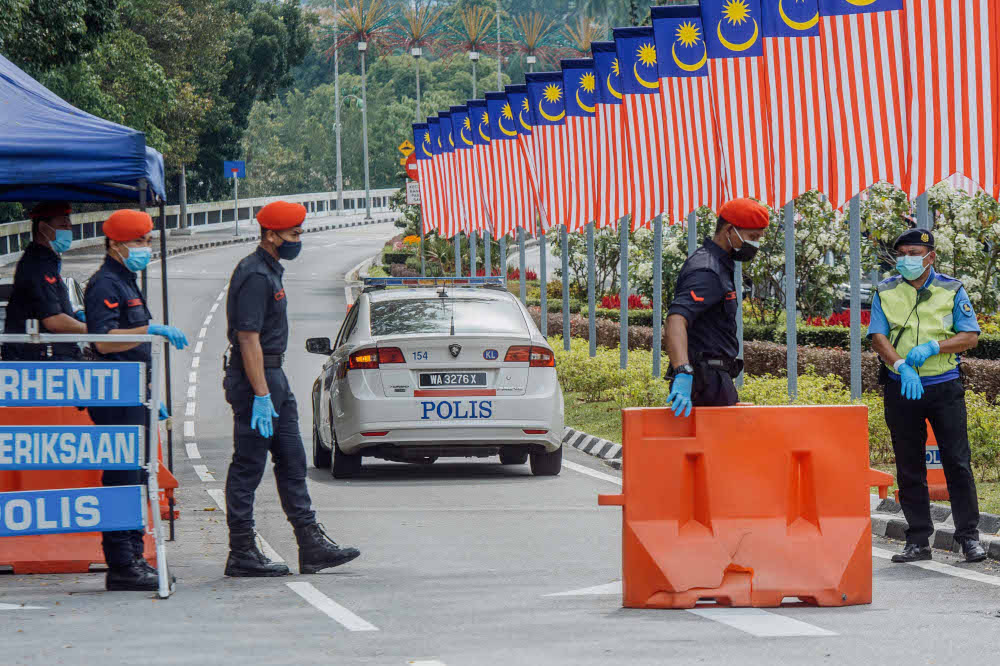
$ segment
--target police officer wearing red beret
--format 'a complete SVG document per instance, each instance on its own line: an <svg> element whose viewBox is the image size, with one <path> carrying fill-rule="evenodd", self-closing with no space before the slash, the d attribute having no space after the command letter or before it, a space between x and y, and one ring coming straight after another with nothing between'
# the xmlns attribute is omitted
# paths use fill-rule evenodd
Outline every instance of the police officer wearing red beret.
<svg viewBox="0 0 1000 666"><path fill-rule="evenodd" d="M234 454L227 474L226 495L230 550L224 574L236 577L264 577L289 575L288 566L270 561L256 545L253 514L254 495L264 473L269 451L271 455L281 504L298 540L300 573L312 573L349 562L361 554L356 548L338 546L316 521L306 483L306 456L300 432L297 404L281 365L288 341L287 296L282 284L282 260L294 260L300 251L306 208L300 204L277 201L262 208L256 216L261 228L261 241L255 251L240 262L231 277L227 301L227 334L232 350L224 360L225 374L223 386L234 417Z"/></svg>
<svg viewBox="0 0 1000 666"><path fill-rule="evenodd" d="M144 212L133 210L120 210L113 213L102 225L106 250L104 263L88 282L85 297L86 320L89 333L97 335L159 335L179 349L183 349L189 342L178 328L151 323L151 316L137 282L137 274L146 268L151 258L152 219ZM154 591L158 589L157 572L143 558L143 531L138 531L103 532L102 541L105 558L109 568L105 587L110 591ZM89 416L96 425L135 425L148 426L148 409L143 406L127 407L88 407ZM109 361L144 362L148 370L152 359L150 343L122 343L102 342L93 344L98 358ZM146 472L137 470L106 470L102 476L103 486L139 485L145 483ZM167 417L165 405L159 405L161 420ZM146 441L155 442L146 430Z"/></svg>
<svg viewBox="0 0 1000 666"><path fill-rule="evenodd" d="M742 371L742 360L737 358L739 351L736 319L738 304L734 279L735 261L748 262L754 258L769 222L768 209L752 199L735 199L723 205L719 211L715 235L686 260L678 276L674 298L668 311L667 326L667 344L673 380L668 401L676 417L688 417L693 406L731 406L739 400L733 380Z"/></svg>
<svg viewBox="0 0 1000 666"><path fill-rule="evenodd" d="M27 320L39 320L40 333L59 334L86 334L86 326L82 321L84 311L74 312L66 286L61 277L61 255L70 248L72 241L71 208L67 202L49 202L38 205L30 212L32 241L25 249L15 269L14 284L6 310L4 334L25 334ZM50 344L21 344L9 343L3 345L3 359L10 361L71 361L80 359L80 348L75 342Z"/></svg>

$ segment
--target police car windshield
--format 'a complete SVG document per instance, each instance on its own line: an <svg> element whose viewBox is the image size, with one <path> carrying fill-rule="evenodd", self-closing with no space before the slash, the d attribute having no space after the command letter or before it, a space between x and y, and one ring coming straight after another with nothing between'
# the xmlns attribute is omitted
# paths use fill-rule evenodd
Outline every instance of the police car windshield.
<svg viewBox="0 0 1000 666"><path fill-rule="evenodd" d="M450 335L452 319L454 313L455 335L529 335L523 316L513 302L493 299L459 298L435 298L390 300L373 303L370 308L371 332L373 336L416 334L429 334Z"/></svg>

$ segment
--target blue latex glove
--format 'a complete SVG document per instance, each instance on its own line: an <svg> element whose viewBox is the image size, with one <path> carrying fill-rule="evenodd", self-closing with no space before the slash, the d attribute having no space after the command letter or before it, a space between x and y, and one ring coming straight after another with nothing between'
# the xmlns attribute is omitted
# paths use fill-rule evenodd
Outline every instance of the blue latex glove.
<svg viewBox="0 0 1000 666"><path fill-rule="evenodd" d="M176 349L183 349L188 345L188 341L184 333L177 328L172 326L168 326L157 324L150 324L148 327L148 333L152 335L158 335L166 338Z"/></svg>
<svg viewBox="0 0 1000 666"><path fill-rule="evenodd" d="M688 417L692 409L692 401L691 396L693 380L693 375L684 373L682 374L677 374L674 378L671 392L666 400L670 403L670 408L676 417Z"/></svg>
<svg viewBox="0 0 1000 666"><path fill-rule="evenodd" d="M75 318L81 322L86 322L86 318L85 311L81 309L81 310L76 311L74 314Z"/></svg>
<svg viewBox="0 0 1000 666"><path fill-rule="evenodd" d="M918 373L909 364L904 364L899 367L901 379L901 392L904 397L911 400L917 400L922 397L924 390Z"/></svg>
<svg viewBox="0 0 1000 666"><path fill-rule="evenodd" d="M919 345L911 349L907 355L905 363L915 368L919 368L931 357L940 353L940 347L938 342L934 341L930 341Z"/></svg>
<svg viewBox="0 0 1000 666"><path fill-rule="evenodd" d="M169 414L165 405L161 400L159 407L159 421L163 421L169 418Z"/></svg>
<svg viewBox="0 0 1000 666"><path fill-rule="evenodd" d="M264 396L255 396L252 410L251 423L251 429L256 429L262 437L269 438L273 436L274 430L273 419L278 417L279 415L275 410L269 394Z"/></svg>

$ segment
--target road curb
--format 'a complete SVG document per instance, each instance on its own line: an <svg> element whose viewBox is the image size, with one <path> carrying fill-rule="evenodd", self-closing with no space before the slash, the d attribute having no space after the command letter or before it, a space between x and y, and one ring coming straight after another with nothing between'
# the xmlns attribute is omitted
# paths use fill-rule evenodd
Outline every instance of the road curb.
<svg viewBox="0 0 1000 666"><path fill-rule="evenodd" d="M574 429L570 427L565 427L562 443L608 462L619 461L616 469L620 469L620 461L622 454L622 449L621 445Z"/></svg>

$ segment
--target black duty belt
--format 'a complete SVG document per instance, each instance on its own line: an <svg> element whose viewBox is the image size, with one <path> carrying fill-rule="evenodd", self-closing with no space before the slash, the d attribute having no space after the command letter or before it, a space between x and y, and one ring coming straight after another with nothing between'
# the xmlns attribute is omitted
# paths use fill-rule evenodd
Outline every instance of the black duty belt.
<svg viewBox="0 0 1000 666"><path fill-rule="evenodd" d="M231 364L237 368L243 369L242 358L239 350L234 350L227 349L223 356L223 368L227 369ZM284 354L263 354L263 366L265 369L270 368L281 368L283 364Z"/></svg>
<svg viewBox="0 0 1000 666"><path fill-rule="evenodd" d="M735 379L743 370L743 360L736 358L713 358L703 357L695 361L694 365L703 367L707 369L725 372Z"/></svg>
<svg viewBox="0 0 1000 666"><path fill-rule="evenodd" d="M263 354L263 364L265 368L278 368L282 367L283 361L283 354Z"/></svg>

